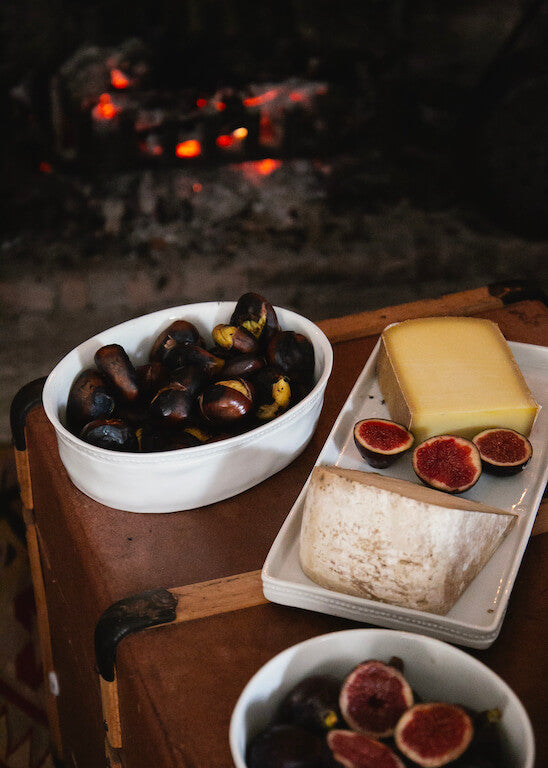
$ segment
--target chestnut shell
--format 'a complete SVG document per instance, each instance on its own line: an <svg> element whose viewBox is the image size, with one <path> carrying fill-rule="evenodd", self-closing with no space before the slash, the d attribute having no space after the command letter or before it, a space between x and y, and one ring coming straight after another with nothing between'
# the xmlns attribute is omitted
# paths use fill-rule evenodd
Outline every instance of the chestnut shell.
<svg viewBox="0 0 548 768"><path fill-rule="evenodd" d="M90 368L83 371L76 377L70 389L67 401L66 416L67 426L73 433L78 434L84 425L94 420L110 416L115 408L115 400L108 388L105 378L95 369Z"/></svg>
<svg viewBox="0 0 548 768"><path fill-rule="evenodd" d="M438 435L430 438L418 445L413 452L413 468L418 477L427 485L433 488L450 493L461 493L472 487L480 477L482 469L480 454L473 442L464 438L452 435Z"/></svg>
<svg viewBox="0 0 548 768"><path fill-rule="evenodd" d="M236 379L217 382L209 386L198 398L200 411L205 419L216 424L228 424L242 420L252 412L253 404L253 394L249 384L242 379Z"/></svg>
<svg viewBox="0 0 548 768"><path fill-rule="evenodd" d="M151 362L158 362L165 363L165 358L170 351L175 347L190 344L201 346L203 344L203 340L194 324L184 319L180 319L174 321L158 335L154 342L149 356Z"/></svg>
<svg viewBox="0 0 548 768"><path fill-rule="evenodd" d="M533 454L533 449L529 440L519 432L508 428L491 428L482 431L473 437L472 441L478 448L484 470L492 474L505 476L515 474L523 470Z"/></svg>
<svg viewBox="0 0 548 768"><path fill-rule="evenodd" d="M136 402L140 396L138 375L124 348L118 344L111 344L100 347L96 352L94 358L95 363L100 373L107 379L114 389L117 394L128 402Z"/></svg>
<svg viewBox="0 0 548 768"><path fill-rule="evenodd" d="M136 452L139 448L137 437L135 432L130 425L120 419L98 419L86 425L81 431L80 436L83 440L97 447L116 451L127 452Z"/></svg>

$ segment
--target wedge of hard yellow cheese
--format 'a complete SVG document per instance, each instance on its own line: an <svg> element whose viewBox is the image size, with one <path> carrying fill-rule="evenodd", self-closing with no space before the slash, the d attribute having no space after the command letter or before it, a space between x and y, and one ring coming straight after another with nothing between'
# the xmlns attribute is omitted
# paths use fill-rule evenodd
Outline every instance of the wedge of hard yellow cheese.
<svg viewBox="0 0 548 768"><path fill-rule="evenodd" d="M303 570L308 577L325 588L352 595L437 614L446 614L491 557L515 522L515 514L423 487L413 483L372 473L328 467L316 467L313 471L305 498L300 543L300 557Z"/></svg>
<svg viewBox="0 0 548 768"><path fill-rule="evenodd" d="M380 388L392 419L404 425L413 432L417 443L434 435L448 433L470 438L484 429L492 427L507 427L529 436L540 406L534 400L508 345L497 325L485 319L462 317L432 317L405 321L390 326L382 332L377 368L377 375Z"/></svg>

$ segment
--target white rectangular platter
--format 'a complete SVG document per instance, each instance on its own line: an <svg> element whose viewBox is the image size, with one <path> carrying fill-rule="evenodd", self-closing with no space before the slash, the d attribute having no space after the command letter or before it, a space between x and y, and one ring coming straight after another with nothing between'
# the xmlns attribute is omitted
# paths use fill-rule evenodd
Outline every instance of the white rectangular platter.
<svg viewBox="0 0 548 768"><path fill-rule="evenodd" d="M511 477L499 478L483 473L476 485L461 496L518 514L517 523L491 559L446 616L442 616L347 595L320 587L308 578L300 568L299 543L303 504L307 481L271 548L262 571L263 590L266 598L277 603L311 610L390 628L405 629L474 648L488 648L499 634L512 588L521 562L548 477L548 348L520 343L510 343L513 354L536 400L543 406L530 436L533 447L533 457L523 471ZM360 419L373 417L390 418L379 389L375 373L379 344L377 344L344 405L317 460L316 465L375 471L419 483L412 467L411 454L407 454L386 470L373 470L361 458L353 442L353 425Z"/></svg>

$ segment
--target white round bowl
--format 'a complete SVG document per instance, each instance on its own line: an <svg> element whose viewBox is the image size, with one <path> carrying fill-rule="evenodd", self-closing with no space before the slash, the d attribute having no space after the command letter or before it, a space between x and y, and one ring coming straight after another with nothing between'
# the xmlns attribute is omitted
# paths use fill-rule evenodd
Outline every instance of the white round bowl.
<svg viewBox="0 0 548 768"><path fill-rule="evenodd" d="M245 755L247 746L252 737L268 725L282 699L296 683L312 673L330 673L343 680L353 667L364 660L376 658L387 662L391 656L400 657L404 663L404 673L411 686L426 701L443 701L465 705L480 711L497 707L502 711L502 720L500 725L507 765L513 768L533 768L535 751L532 727L523 705L505 682L486 666L465 652L439 640L407 632L379 629L357 629L336 632L316 637L293 646L277 655L262 667L250 680L239 697L232 715L229 734L231 752L236 768L246 768Z"/></svg>
<svg viewBox="0 0 548 768"><path fill-rule="evenodd" d="M61 360L48 377L43 390L43 404L47 417L55 428L61 460L74 484L89 497L107 506L132 512L163 513L189 509L213 503L247 490L285 467L303 451L312 436L320 414L333 359L332 348L327 338L315 324L298 314L286 309L275 307L281 328L305 334L313 345L315 354L315 387L305 398L278 418L249 432L214 443L183 449L153 453L122 453L95 447L83 441L68 431L65 425L65 409L70 388L76 376L84 369L94 365L94 353L103 345L114 343L122 345L135 365L146 363L152 343L161 331L177 319L185 319L195 324L204 338L211 338L211 331L216 324L229 321L236 302L207 302L170 308L140 317L111 328L82 343Z"/></svg>

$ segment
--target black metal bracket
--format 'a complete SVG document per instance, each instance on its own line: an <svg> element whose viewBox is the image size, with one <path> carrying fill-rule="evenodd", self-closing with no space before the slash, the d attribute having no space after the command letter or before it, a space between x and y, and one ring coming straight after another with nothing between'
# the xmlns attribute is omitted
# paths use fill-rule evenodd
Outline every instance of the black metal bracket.
<svg viewBox="0 0 548 768"><path fill-rule="evenodd" d="M25 385L18 391L12 401L10 411L10 423L13 440L15 447L18 451L23 451L26 449L25 430L26 419L30 411L36 407L42 404L42 393L46 378L45 376L36 379Z"/></svg>
<svg viewBox="0 0 548 768"><path fill-rule="evenodd" d="M500 299L506 305L528 300L535 300L540 301L546 305L548 304L548 298L539 285L534 283L518 280L508 280L490 284L488 288L490 295Z"/></svg>
<svg viewBox="0 0 548 768"><path fill-rule="evenodd" d="M143 592L123 599L113 604L103 612L97 623L94 636L96 662L97 670L104 680L110 682L114 680L117 647L121 640L130 634L135 633L159 625L173 622L176 618L177 599L168 589L156 589Z"/></svg>

